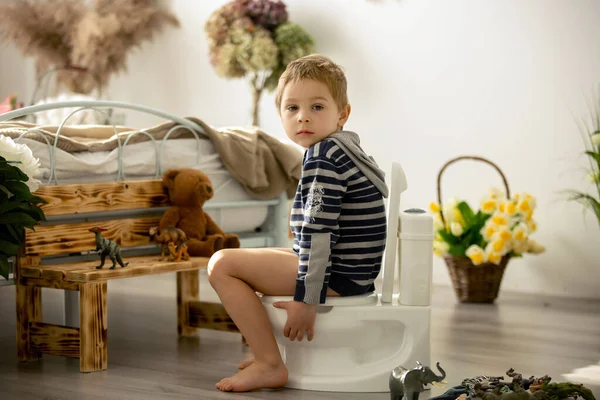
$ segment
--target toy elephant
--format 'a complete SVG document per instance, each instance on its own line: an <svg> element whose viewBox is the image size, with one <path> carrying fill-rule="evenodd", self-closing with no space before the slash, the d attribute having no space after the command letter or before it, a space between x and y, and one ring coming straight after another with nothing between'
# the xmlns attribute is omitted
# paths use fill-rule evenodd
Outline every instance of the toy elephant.
<svg viewBox="0 0 600 400"><path fill-rule="evenodd" d="M446 373L440 366L439 362L435 363L437 368L441 373L439 377L429 367L423 365L417 361L417 367L409 370L401 366L394 368L390 375L389 384L391 400L402 400L404 395L404 400L418 400L419 394L424 391L424 385L434 382L440 382L446 377Z"/></svg>

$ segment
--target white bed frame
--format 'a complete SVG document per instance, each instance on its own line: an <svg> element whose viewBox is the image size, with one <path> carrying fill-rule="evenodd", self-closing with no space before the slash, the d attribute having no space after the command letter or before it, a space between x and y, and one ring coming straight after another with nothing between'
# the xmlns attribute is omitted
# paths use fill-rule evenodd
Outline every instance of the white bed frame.
<svg viewBox="0 0 600 400"><path fill-rule="evenodd" d="M115 181L121 181L125 180L122 157L123 149L134 135L142 134L148 136L155 145L156 153L156 178L160 179L163 173L161 162L162 149L165 142L174 130L184 128L191 132L198 142L201 136L205 134L204 129L193 121L173 115L163 111L140 105L120 102L98 100L100 101L72 101L51 103L26 107L0 115L0 121L6 121L16 118L29 116L42 111L64 108L76 108L59 125L53 144L44 136L49 151L51 169L47 185L58 184L58 180L55 173L56 168L54 155L61 131L68 119L78 112L90 109L100 112L108 116L112 110L127 109L154 115L178 123L165 136L161 141L157 141L148 133L142 130L118 134L118 171ZM215 223L220 224L219 216L230 208L245 208L268 207L268 215L265 221L260 227L259 232L230 232L238 234L242 247L289 247L288 235L289 229L287 194L283 192L276 198L269 200L256 200L221 202L208 201L203 208L207 210L214 210L217 214ZM78 293L65 291L67 315L71 314L68 309L75 299ZM8 282L0 277L0 286L14 284L14 275L11 270ZM37 132L37 128L32 128L20 135L16 142L28 134ZM229 183L233 178L215 189L215 193ZM149 246L149 251L156 251L157 245ZM123 136L124 142L120 143ZM69 300L72 295L76 296Z"/></svg>

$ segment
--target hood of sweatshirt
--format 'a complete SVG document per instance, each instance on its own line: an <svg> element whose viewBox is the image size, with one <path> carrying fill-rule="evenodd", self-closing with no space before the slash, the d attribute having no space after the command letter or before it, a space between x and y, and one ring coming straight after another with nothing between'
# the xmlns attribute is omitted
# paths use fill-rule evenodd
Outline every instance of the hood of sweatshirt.
<svg viewBox="0 0 600 400"><path fill-rule="evenodd" d="M340 146L357 167L374 185L382 194L386 199L388 196L388 188L385 182L385 174L379 167L373 158L365 153L360 144L360 138L355 132L349 131L342 131L331 134L326 138L332 140L339 146Z"/></svg>

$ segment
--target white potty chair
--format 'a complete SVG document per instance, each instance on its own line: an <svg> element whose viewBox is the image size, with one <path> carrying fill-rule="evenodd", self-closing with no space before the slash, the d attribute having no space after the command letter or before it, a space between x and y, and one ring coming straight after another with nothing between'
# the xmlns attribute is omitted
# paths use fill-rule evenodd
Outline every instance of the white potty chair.
<svg viewBox="0 0 600 400"><path fill-rule="evenodd" d="M318 306L313 340L291 341L282 334L287 317L286 310L273 308L274 301L293 301L293 296L262 296L262 300L274 330L274 334L289 374L287 387L308 390L346 392L389 392L388 380L392 369L400 365L409 369L415 367L417 361L430 366L430 320L433 220L421 210L409 210L403 213L399 221L400 193L406 190L407 182L400 164L394 163L392 167L390 196L387 209L388 224L386 250L384 255L382 292L356 296L327 298L326 303ZM395 265L398 243L398 230L402 226L399 264L400 294L393 294Z"/></svg>

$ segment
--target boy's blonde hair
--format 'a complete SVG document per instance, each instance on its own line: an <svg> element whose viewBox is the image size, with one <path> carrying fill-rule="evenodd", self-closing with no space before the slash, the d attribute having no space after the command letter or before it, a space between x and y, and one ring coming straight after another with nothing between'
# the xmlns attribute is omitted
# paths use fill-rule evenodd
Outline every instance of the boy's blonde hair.
<svg viewBox="0 0 600 400"><path fill-rule="evenodd" d="M336 64L328 57L317 54L312 54L295 60L289 63L279 79L275 94L275 102L278 112L280 112L283 92L287 84L291 82L296 82L302 79L312 79L324 83L328 88L340 111L344 109L348 103L346 78L342 68Z"/></svg>

